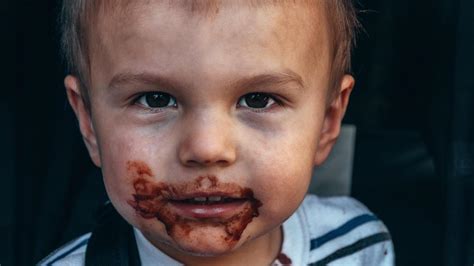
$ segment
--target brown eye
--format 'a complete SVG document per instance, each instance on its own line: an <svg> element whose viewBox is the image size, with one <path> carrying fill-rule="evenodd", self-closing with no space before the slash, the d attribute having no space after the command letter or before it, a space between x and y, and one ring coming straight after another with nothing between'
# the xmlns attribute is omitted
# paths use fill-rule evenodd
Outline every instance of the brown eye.
<svg viewBox="0 0 474 266"><path fill-rule="evenodd" d="M169 93L159 92L148 92L138 98L137 102L140 104L149 108L158 108L173 107L177 106L175 98L168 94Z"/></svg>
<svg viewBox="0 0 474 266"><path fill-rule="evenodd" d="M273 98L269 95L265 93L251 93L244 96L243 96L239 102L240 105L251 108L256 109L260 109L268 107L275 102Z"/></svg>

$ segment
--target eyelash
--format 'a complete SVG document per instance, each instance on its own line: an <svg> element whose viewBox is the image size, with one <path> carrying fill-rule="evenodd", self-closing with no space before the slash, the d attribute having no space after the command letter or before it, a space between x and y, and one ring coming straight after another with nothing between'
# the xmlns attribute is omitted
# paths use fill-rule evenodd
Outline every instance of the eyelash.
<svg viewBox="0 0 474 266"><path fill-rule="evenodd" d="M251 92L253 93L248 93L243 96L239 98L238 102L240 102L245 97L249 95L256 94L263 94L268 97L275 102L273 104L266 108L255 108L247 107L248 110L249 108L252 112L259 113L264 113L269 112L273 109L274 109L273 105L282 106L283 106L283 103L281 99L280 99L276 96L270 93L258 92ZM151 107L143 106L145 105L139 103L140 99L145 96L149 93L158 93L154 91L149 92L141 93L135 97L132 101L132 105L137 105L151 113L158 113L163 111L169 107L154 107L156 108ZM176 105L178 105L177 101L174 96L164 92L158 92L161 93L168 94L169 96L173 98L176 103Z"/></svg>
<svg viewBox="0 0 474 266"><path fill-rule="evenodd" d="M152 113L158 113L162 112L166 109L169 107L155 107L157 108L148 107L144 105L139 103L139 102L141 98L146 96L149 93L154 93L154 91L152 91L148 92L140 93L132 99L131 105L133 106L137 106L147 112ZM170 95L171 96L174 100L174 97ZM161 92L159 93L163 93L165 92Z"/></svg>
<svg viewBox="0 0 474 266"><path fill-rule="evenodd" d="M258 113L264 113L271 112L275 107L276 104L279 107L283 106L283 102L278 97L274 95L269 93L257 92L253 92L251 93L245 94L245 95L239 98L239 102L243 99L248 95L257 94L262 94L270 98L270 100L274 100L274 104L271 104L269 107L265 108L257 108L245 107L253 112Z"/></svg>

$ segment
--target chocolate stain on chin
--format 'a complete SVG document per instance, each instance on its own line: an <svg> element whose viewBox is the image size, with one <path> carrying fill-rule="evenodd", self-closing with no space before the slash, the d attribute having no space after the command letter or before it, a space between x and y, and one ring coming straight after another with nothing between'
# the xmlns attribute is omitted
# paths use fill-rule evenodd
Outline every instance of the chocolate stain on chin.
<svg viewBox="0 0 474 266"><path fill-rule="evenodd" d="M178 237L182 234L188 235L195 228L204 225L224 228L226 233L224 240L231 246L236 244L240 239L243 232L252 219L259 216L258 209L263 205L260 201L254 197L253 191L249 188L244 188L234 183L223 183L218 181L217 177L213 176L201 176L192 181L175 184L168 184L161 182L157 182L150 180L153 176L151 169L145 163L138 161L129 161L127 164L127 170L133 181L133 186L135 190L135 194L133 194L133 200L128 200L128 204L134 208L137 214L146 219L151 219L156 218L164 224L167 232L172 238ZM194 220L177 215L168 205L170 201L183 199L183 195L188 195L202 192L220 193L234 197L242 198L248 201L240 212L226 219L196 219Z"/></svg>

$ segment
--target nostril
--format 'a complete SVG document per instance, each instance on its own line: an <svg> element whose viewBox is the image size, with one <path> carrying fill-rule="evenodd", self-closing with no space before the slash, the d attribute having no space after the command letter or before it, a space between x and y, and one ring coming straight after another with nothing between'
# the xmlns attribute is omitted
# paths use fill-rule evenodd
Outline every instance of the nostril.
<svg viewBox="0 0 474 266"><path fill-rule="evenodd" d="M194 160L188 160L187 162L186 160L186 165L191 166L195 166L199 165L199 162L198 162Z"/></svg>
<svg viewBox="0 0 474 266"><path fill-rule="evenodd" d="M195 166L193 167L200 166L205 166L218 165L223 166L229 164L229 161L225 160L219 160L215 161L211 160L201 160L203 161L195 160L188 160L187 162L186 160L186 165L191 166Z"/></svg>
<svg viewBox="0 0 474 266"><path fill-rule="evenodd" d="M229 161L225 160L220 160L216 162L216 164L221 165L225 165L229 164Z"/></svg>

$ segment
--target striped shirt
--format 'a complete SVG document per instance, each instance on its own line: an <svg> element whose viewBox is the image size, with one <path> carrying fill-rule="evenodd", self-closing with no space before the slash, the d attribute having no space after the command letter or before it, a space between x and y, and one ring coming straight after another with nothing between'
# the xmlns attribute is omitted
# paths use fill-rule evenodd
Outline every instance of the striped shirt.
<svg viewBox="0 0 474 266"><path fill-rule="evenodd" d="M362 204L352 198L346 197L321 198L309 194L295 213L283 223L283 240L281 254L273 265L291 264L296 265L362 265L366 266L375 265L389 266L394 265L394 251L390 236L384 224ZM92 234L88 233L66 244L41 261L38 265L84 265L87 242ZM134 229L139 255L142 265L182 265L153 246L138 229Z"/></svg>

